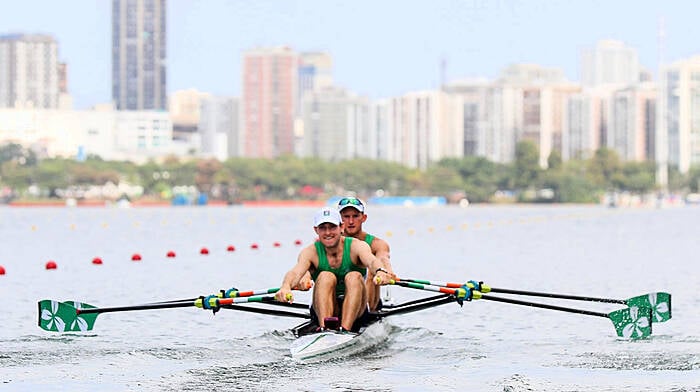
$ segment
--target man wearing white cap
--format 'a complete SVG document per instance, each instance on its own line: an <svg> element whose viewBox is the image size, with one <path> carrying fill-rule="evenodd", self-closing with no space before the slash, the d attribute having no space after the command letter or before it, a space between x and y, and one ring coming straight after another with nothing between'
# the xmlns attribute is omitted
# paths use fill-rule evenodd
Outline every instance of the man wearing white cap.
<svg viewBox="0 0 700 392"><path fill-rule="evenodd" d="M343 234L360 240L365 242L369 245L372 252L386 267L387 271L392 271L390 260L390 248L388 242L364 231L363 228L363 223L367 220L366 207L362 200L356 197L344 197L338 201L337 206L341 216L343 224ZM380 306L380 289L379 285L375 283L373 270L369 270L366 279L366 286L368 302L371 311L376 311Z"/></svg>
<svg viewBox="0 0 700 392"><path fill-rule="evenodd" d="M395 277L372 252L368 244L362 241L342 235L342 219L336 207L324 207L314 215L314 229L319 239L313 244L306 247L300 252L295 266L286 273L276 297L280 301L293 302L291 289L297 285L308 270L314 282L313 306L320 328L325 329L326 319L340 316L340 328L348 331L357 329L356 321L367 311L367 296L365 288L365 276L368 269L374 273L378 284L386 284Z"/></svg>

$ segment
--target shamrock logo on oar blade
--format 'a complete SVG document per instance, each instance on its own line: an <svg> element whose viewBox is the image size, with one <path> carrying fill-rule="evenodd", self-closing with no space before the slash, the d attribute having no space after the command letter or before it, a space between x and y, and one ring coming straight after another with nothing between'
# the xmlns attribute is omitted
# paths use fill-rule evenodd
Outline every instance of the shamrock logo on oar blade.
<svg viewBox="0 0 700 392"><path fill-rule="evenodd" d="M78 331L83 332L87 331L92 330L98 313L82 313L78 314L77 310L90 309L96 307L89 304L79 302L75 301L67 301L62 303L66 308L70 307L71 312L75 314L75 318L70 324L70 331Z"/></svg>
<svg viewBox="0 0 700 392"><path fill-rule="evenodd" d="M40 310L41 310L39 327L48 331L54 331L61 332L65 331L66 324L59 314L60 305L57 301L49 300L44 300L39 302Z"/></svg>
<svg viewBox="0 0 700 392"><path fill-rule="evenodd" d="M629 307L649 308L652 312L652 317L654 322L663 322L668 321L671 317L671 295L664 292L655 292L630 298L626 302Z"/></svg>
<svg viewBox="0 0 700 392"><path fill-rule="evenodd" d="M652 331L651 324L651 310L648 308L640 308L635 306L630 308L622 309L609 313L609 317L615 326L618 336L630 339L639 339L650 335Z"/></svg>

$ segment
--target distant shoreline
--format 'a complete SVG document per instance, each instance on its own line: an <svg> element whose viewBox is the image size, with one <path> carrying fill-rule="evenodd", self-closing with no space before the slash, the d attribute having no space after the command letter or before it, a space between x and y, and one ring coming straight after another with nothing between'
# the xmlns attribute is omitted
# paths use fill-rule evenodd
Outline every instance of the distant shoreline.
<svg viewBox="0 0 700 392"><path fill-rule="evenodd" d="M190 204L190 206L207 207L222 207L233 206L256 207L320 207L326 204L325 201L311 200L273 200L243 201L233 204L218 200L210 201L205 205ZM5 205L16 208L65 207L103 207L116 208L125 207L117 202L101 200L84 200L76 201L75 204L70 204L65 200L40 200L32 201L25 200L21 201L13 201ZM137 200L129 203L127 206L136 208L141 207L180 207L169 201L155 200Z"/></svg>

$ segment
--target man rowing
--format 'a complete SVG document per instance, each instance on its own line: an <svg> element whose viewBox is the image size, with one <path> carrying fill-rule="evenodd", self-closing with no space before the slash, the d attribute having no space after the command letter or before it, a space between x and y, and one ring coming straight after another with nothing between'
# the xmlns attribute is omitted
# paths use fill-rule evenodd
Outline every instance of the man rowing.
<svg viewBox="0 0 700 392"><path fill-rule="evenodd" d="M390 260L390 248L388 242L368 233L363 230L363 224L367 219L365 204L358 197L345 197L340 199L337 206L341 216L343 225L343 234L347 236L355 238L365 242L369 245L372 252L387 268L387 270L392 271ZM373 271L368 270L365 282L369 307L371 311L376 311L380 307L380 287L375 283Z"/></svg>
<svg viewBox="0 0 700 392"><path fill-rule="evenodd" d="M371 248L367 243L354 238L342 236L343 222L336 207L324 207L314 215L314 230L318 236L318 240L301 250L295 266L286 273L279 290L275 296L278 301L293 302L292 287L297 286L304 275L309 272L314 282L312 312L316 317L321 330L325 329L327 319L340 316L340 329L350 331L360 328L359 320L368 310L365 278L368 268L373 274L378 285L386 284L395 277L388 266L372 254Z"/></svg>

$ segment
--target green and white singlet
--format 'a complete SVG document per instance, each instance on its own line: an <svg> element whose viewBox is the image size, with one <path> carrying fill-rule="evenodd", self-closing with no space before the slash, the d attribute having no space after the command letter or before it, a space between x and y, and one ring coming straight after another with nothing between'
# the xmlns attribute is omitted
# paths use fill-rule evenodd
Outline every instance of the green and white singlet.
<svg viewBox="0 0 700 392"><path fill-rule="evenodd" d="M331 268L329 264L324 245L320 241L316 241L315 245L319 260L319 265L312 275L312 278L315 282L320 272L327 271L333 273L336 277L337 281L336 288L336 295L343 295L345 292L344 278L346 274L352 271L359 271L364 278L366 275L366 268L356 266L352 263L351 256L351 245L353 238L351 237L346 237L344 243L342 260L341 265L337 268Z"/></svg>

